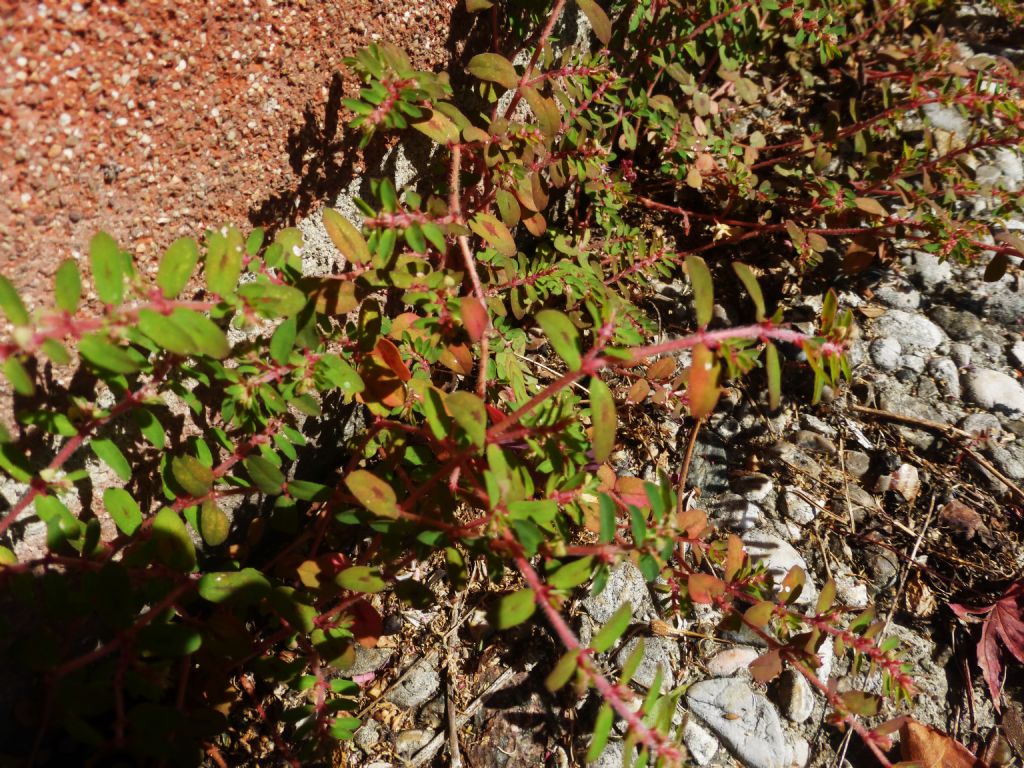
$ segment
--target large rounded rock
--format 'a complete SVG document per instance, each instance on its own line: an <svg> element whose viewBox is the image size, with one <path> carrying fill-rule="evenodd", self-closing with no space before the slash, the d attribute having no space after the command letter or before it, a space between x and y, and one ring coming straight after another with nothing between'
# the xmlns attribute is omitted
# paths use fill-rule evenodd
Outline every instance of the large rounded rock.
<svg viewBox="0 0 1024 768"><path fill-rule="evenodd" d="M785 740L778 714L773 705L763 696L754 692L747 683L731 677L698 682L687 690L687 704L690 709L747 768L789 768L790 750Z"/></svg>
<svg viewBox="0 0 1024 768"><path fill-rule="evenodd" d="M978 368L967 373L965 377L965 386L968 398L977 405L992 410L1016 415L1024 412L1024 389L1018 381L1005 373L988 369Z"/></svg>
<svg viewBox="0 0 1024 768"><path fill-rule="evenodd" d="M940 327L923 315L896 309L892 309L874 321L874 329L877 336L897 338L904 353L918 353L934 351L947 341L946 334Z"/></svg>

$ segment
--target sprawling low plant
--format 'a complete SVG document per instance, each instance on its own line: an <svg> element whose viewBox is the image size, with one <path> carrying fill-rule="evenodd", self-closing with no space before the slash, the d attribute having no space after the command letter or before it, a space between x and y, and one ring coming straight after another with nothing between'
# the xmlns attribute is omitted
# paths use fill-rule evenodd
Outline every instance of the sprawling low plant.
<svg viewBox="0 0 1024 768"><path fill-rule="evenodd" d="M457 102L446 76L416 70L400 50L382 43L346 62L363 87L346 105L365 144L388 132L415 129L433 141L440 173L415 190L377 178L356 222L325 208L322 223L342 258L330 276L304 276L300 232L250 233L228 226L171 244L151 277L106 233L92 238L85 284L77 261L66 260L56 272L54 306L27 309L9 280L0 277L0 304L10 325L0 355L13 397L13 420L0 433L0 464L16 497L0 520L7 676L24 684L1 751L40 764L94 758L222 764L248 717L261 718L282 760L300 766L356 730L359 686L344 677L359 644L374 646L384 629L372 594L388 591L407 604L430 606L434 595L404 573L435 556L459 585L475 560L497 584L513 568L523 587L494 599L490 619L499 630L523 623L539 610L566 648L546 680L553 691L572 680L601 697L589 757L599 755L618 716L644 761L679 765L685 754L673 719L679 692L638 694L629 685L642 649L610 680L594 657L616 645L631 619L627 605L583 647L561 611L581 586L602 590L612 565L629 557L651 582L664 578L678 612L707 603L760 636L768 648L753 670L765 682L789 664L817 686L839 725L853 726L885 765L886 726L870 729L862 720L882 713L882 697L818 681L818 650L826 638L883 674L885 696L898 702L913 691L907 668L870 610L850 619L827 582L809 612L796 604L808 575L795 569L778 585L745 555L740 539L716 535L702 511L686 508L670 477L655 483L617 474L612 465L620 413L629 408L706 418L728 380L752 375L778 408L783 382L781 345L801 351L817 398L844 375L852 320L828 291L814 332L796 331L762 294L759 276L837 256L855 270L902 238L947 257L1006 256L1019 242L994 243L957 201L978 187L963 161L975 150L1020 144L1019 77L1004 61L955 62L948 42L919 31L914 59L894 32L910 17L910 4L702 2L637 1L612 14L592 0L576 0L600 45L558 52L552 41L566 1L509 7L511 37L467 62L479 91ZM980 115L967 139L941 138L924 122L922 142L911 143L898 121L929 104L952 104ZM654 282L686 278L693 322L665 336L643 307ZM715 284L744 287L749 324L724 327L715 317ZM762 102L789 93L796 102L790 123L770 123ZM992 188L989 215L996 223L1021 201ZM501 4L467 0L501 31ZM290 688L269 711L266 695Z"/></svg>

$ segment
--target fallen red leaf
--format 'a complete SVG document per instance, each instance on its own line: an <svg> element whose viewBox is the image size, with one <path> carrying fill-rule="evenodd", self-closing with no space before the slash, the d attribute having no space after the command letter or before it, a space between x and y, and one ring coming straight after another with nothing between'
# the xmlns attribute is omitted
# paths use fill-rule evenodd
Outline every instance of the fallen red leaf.
<svg viewBox="0 0 1024 768"><path fill-rule="evenodd" d="M935 729L911 719L907 719L900 729L901 743L901 756L904 761L913 761L923 768L989 768L984 762L977 758L964 746L950 737Z"/></svg>
<svg viewBox="0 0 1024 768"><path fill-rule="evenodd" d="M1024 663L1024 581L1018 581L1011 585L997 602L987 606L971 607L951 603L950 608L960 617L967 620L969 615L983 615L981 635L977 648L977 660L989 689L995 708L999 711L1003 667L1001 645L1020 663Z"/></svg>

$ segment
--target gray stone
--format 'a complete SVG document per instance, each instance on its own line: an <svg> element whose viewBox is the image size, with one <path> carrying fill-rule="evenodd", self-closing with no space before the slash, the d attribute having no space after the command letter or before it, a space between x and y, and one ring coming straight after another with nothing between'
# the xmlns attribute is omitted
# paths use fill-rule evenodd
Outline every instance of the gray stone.
<svg viewBox="0 0 1024 768"><path fill-rule="evenodd" d="M678 641L670 637L653 636L643 638L644 648L642 659L633 676L633 681L647 690L653 685L659 666L662 671L661 692L666 693L674 687L674 670L678 666L680 655ZM616 656L616 662L621 669L630 656L640 643L641 637L634 637L623 646Z"/></svg>
<svg viewBox="0 0 1024 768"><path fill-rule="evenodd" d="M388 762L382 761L374 761L366 766L365 768L394 768L393 764Z"/></svg>
<svg viewBox="0 0 1024 768"><path fill-rule="evenodd" d="M780 441L771 447L770 454L784 464L790 465L799 471L808 472L816 472L820 470L820 462L816 459L811 458L807 453L788 441Z"/></svg>
<svg viewBox="0 0 1024 768"><path fill-rule="evenodd" d="M969 399L978 405L996 411L1016 415L1024 413L1024 389L1017 380L1007 374L994 370L979 368L968 372L965 377L965 388Z"/></svg>
<svg viewBox="0 0 1024 768"><path fill-rule="evenodd" d="M875 319L873 327L876 335L898 339L904 353L931 352L941 347L947 340L946 335L940 327L923 315L894 309Z"/></svg>
<svg viewBox="0 0 1024 768"><path fill-rule="evenodd" d="M989 445L985 452L1000 471L1010 479L1016 482L1024 480L1024 450L1017 446Z"/></svg>
<svg viewBox="0 0 1024 768"><path fill-rule="evenodd" d="M985 311L988 317L997 322L1014 329L1019 329L1024 321L1024 289L1014 291L1002 291L990 297L985 306Z"/></svg>
<svg viewBox="0 0 1024 768"><path fill-rule="evenodd" d="M397 706L411 709L419 706L429 700L439 689L441 681L436 665L436 660L430 657L424 657L414 663L387 695L387 700Z"/></svg>
<svg viewBox="0 0 1024 768"><path fill-rule="evenodd" d="M1011 348L1008 354L1011 364L1018 368L1024 369L1024 340L1017 340Z"/></svg>
<svg viewBox="0 0 1024 768"><path fill-rule="evenodd" d="M429 743L434 738L434 733L428 730L418 729L411 729L400 732L397 736L395 742L395 750L399 756L408 758L415 754Z"/></svg>
<svg viewBox="0 0 1024 768"><path fill-rule="evenodd" d="M388 663L394 653L394 649L380 648L366 648L356 643L354 660L351 667L346 670L346 675L350 676L361 675L371 672L376 672Z"/></svg>
<svg viewBox="0 0 1024 768"><path fill-rule="evenodd" d="M819 509L806 500L804 497L793 490L788 488L783 492L782 501L783 512L787 518L798 524L805 525L810 524L816 517Z"/></svg>
<svg viewBox="0 0 1024 768"><path fill-rule="evenodd" d="M924 372L926 365L925 359L918 355L912 354L908 354L901 357L900 363L901 367L907 370L912 371L915 375L919 375Z"/></svg>
<svg viewBox="0 0 1024 768"><path fill-rule="evenodd" d="M801 605L813 604L817 597L817 591L804 559L790 544L775 534L765 531L756 530L748 532L742 537L751 560L755 562L763 562L768 573L776 582L780 582L792 567L799 567L805 572L807 579L802 591L795 603Z"/></svg>
<svg viewBox="0 0 1024 768"><path fill-rule="evenodd" d="M687 703L690 709L730 751L748 768L788 768L789 753L777 712L765 697L752 691L748 684L734 678L704 680L691 686L687 692Z"/></svg>
<svg viewBox="0 0 1024 768"><path fill-rule="evenodd" d="M869 600L867 585L856 579L848 571L834 573L834 579L836 586L836 594L837 602L851 610L860 610L867 607Z"/></svg>
<svg viewBox="0 0 1024 768"><path fill-rule="evenodd" d="M943 261L933 254L921 251L914 251L909 253L904 261L908 275L919 288L929 288L936 285L941 286L947 284L952 278L952 267L947 261Z"/></svg>
<svg viewBox="0 0 1024 768"><path fill-rule="evenodd" d="M837 433L835 428L813 414L807 413L803 413L800 419L802 426L806 429L812 431L830 438L835 438Z"/></svg>
<svg viewBox="0 0 1024 768"><path fill-rule="evenodd" d="M803 429L798 431L793 435L792 439L797 447L811 453L833 456L837 455L838 451L836 445L830 438L812 431Z"/></svg>
<svg viewBox="0 0 1024 768"><path fill-rule="evenodd" d="M965 137L969 134L970 123L955 106L933 102L923 106L922 111L927 121L935 128Z"/></svg>
<svg viewBox="0 0 1024 768"><path fill-rule="evenodd" d="M706 766L711 763L720 746L719 742L711 732L701 725L693 718L688 718L683 728L683 741L689 753L689 757L700 766Z"/></svg>
<svg viewBox="0 0 1024 768"><path fill-rule="evenodd" d="M799 735L790 735L791 763L792 768L804 768L808 763L810 759L810 745L807 740Z"/></svg>
<svg viewBox="0 0 1024 768"><path fill-rule="evenodd" d="M803 675L792 669L787 669L780 677L777 692L780 709L789 720L796 723L802 723L811 717L815 702L814 695L810 685Z"/></svg>
<svg viewBox="0 0 1024 768"><path fill-rule="evenodd" d="M876 511L878 507L876 499L862 487L853 483L847 483L832 496L832 506L834 511L844 519L853 519L855 523L860 524L869 515Z"/></svg>
<svg viewBox="0 0 1024 768"><path fill-rule="evenodd" d="M959 401L961 394L961 390L958 367L951 358L942 357L933 359L927 364L929 372L942 393Z"/></svg>
<svg viewBox="0 0 1024 768"><path fill-rule="evenodd" d="M899 367L902 351L899 342L894 338L888 337L884 337L873 340L869 347L869 355L875 366L884 371L893 371Z"/></svg>
<svg viewBox="0 0 1024 768"><path fill-rule="evenodd" d="M688 485L701 490L703 496L712 497L728 490L728 451L725 442L717 435L702 431L696 443L688 477Z"/></svg>
<svg viewBox="0 0 1024 768"><path fill-rule="evenodd" d="M589 763L588 768L622 768L624 761L625 748L623 742L615 740L608 742L605 748L595 761ZM630 763L635 760L636 750L634 749L630 751L632 756Z"/></svg>
<svg viewBox="0 0 1024 768"><path fill-rule="evenodd" d="M744 672L749 676L749 665L760 655L760 651L750 646L737 645L720 651L707 662L706 666L709 673L715 677L731 677Z"/></svg>
<svg viewBox="0 0 1024 768"><path fill-rule="evenodd" d="M970 365L972 358L972 348L968 344L961 342L953 342L950 346L950 356L959 368L966 367Z"/></svg>
<svg viewBox="0 0 1024 768"><path fill-rule="evenodd" d="M353 741L356 746L365 752L369 752L380 740L381 736L380 724L375 720L371 719L367 719L361 727L356 730L353 737Z"/></svg>
<svg viewBox="0 0 1024 768"><path fill-rule="evenodd" d="M870 585L872 592L876 595L894 586L899 573L899 560L897 555L891 551L882 547L874 546L869 558L867 573L872 581Z"/></svg>
<svg viewBox="0 0 1024 768"><path fill-rule="evenodd" d="M855 478L860 479L870 471L871 459L869 455L860 451L848 450L844 452L844 465L846 472Z"/></svg>
<svg viewBox="0 0 1024 768"><path fill-rule="evenodd" d="M608 622L618 609L626 602L631 603L634 618L642 620L652 618L657 614L647 584L638 568L630 562L624 561L610 572L605 589L597 596L588 596L582 603L582 607L597 623L602 625Z"/></svg>
<svg viewBox="0 0 1024 768"><path fill-rule="evenodd" d="M951 307L941 305L933 308L929 313L929 317L948 334L950 338L974 345L984 332L984 326L981 320L975 315L969 312L958 310Z"/></svg>
<svg viewBox="0 0 1024 768"><path fill-rule="evenodd" d="M759 522L761 518L761 511L758 506L739 495L730 493L723 496L715 502L710 511L712 519L721 527L730 531L741 532L754 528Z"/></svg>
<svg viewBox="0 0 1024 768"><path fill-rule="evenodd" d="M916 310L921 304L921 295L917 290L907 287L888 285L882 285L874 290L874 298L882 304L890 308L905 310Z"/></svg>
<svg viewBox="0 0 1024 768"><path fill-rule="evenodd" d="M1000 435L1002 431L1000 420L993 413L986 412L968 414L960 423L960 428L965 431L976 436L996 437Z"/></svg>
<svg viewBox="0 0 1024 768"><path fill-rule="evenodd" d="M770 497L774 489L773 480L768 476L761 473L752 473L739 476L733 479L731 485L734 492L750 502L762 502Z"/></svg>

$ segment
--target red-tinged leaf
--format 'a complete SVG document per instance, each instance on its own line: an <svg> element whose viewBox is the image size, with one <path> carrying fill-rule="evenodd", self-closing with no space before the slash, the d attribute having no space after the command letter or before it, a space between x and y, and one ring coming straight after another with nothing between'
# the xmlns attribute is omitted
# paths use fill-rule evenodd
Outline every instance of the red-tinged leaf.
<svg viewBox="0 0 1024 768"><path fill-rule="evenodd" d="M691 509L680 512L676 518L676 528L686 534L686 538L695 539L701 536L708 528L708 519L705 511L698 509Z"/></svg>
<svg viewBox="0 0 1024 768"><path fill-rule="evenodd" d="M439 111L431 111L429 119L412 124L413 127L437 143L443 145L453 144L459 141L460 135L459 127L446 115Z"/></svg>
<svg viewBox="0 0 1024 768"><path fill-rule="evenodd" d="M749 665L749 669L754 680L761 683L766 684L777 677L782 672L782 664L781 657L778 650L772 650L760 656Z"/></svg>
<svg viewBox="0 0 1024 768"><path fill-rule="evenodd" d="M349 628L357 642L365 648L375 648L384 629L382 617L372 605L364 599L359 599L349 607L348 611L352 619L352 623Z"/></svg>
<svg viewBox="0 0 1024 768"><path fill-rule="evenodd" d="M799 566L793 566L787 573L782 582L779 594L780 599L783 599L786 603L791 603L796 600L806 583L806 574Z"/></svg>
<svg viewBox="0 0 1024 768"><path fill-rule="evenodd" d="M972 607L954 604L950 606L957 615L966 621L970 615L985 615L977 651L978 663L988 686L996 711L1001 709L1001 687L1003 668L1000 645L1004 646L1019 662L1024 663L1024 580L1012 584L997 602L988 606Z"/></svg>
<svg viewBox="0 0 1024 768"><path fill-rule="evenodd" d="M650 393L651 389L650 385L646 379L637 379L630 388L627 397L627 401L635 403L640 403L644 401Z"/></svg>
<svg viewBox="0 0 1024 768"><path fill-rule="evenodd" d="M400 516L400 510L397 504L397 497L391 486L367 470L356 470L345 477L345 485L357 500L372 513L380 517L389 518L396 518Z"/></svg>
<svg viewBox="0 0 1024 768"><path fill-rule="evenodd" d="M477 298L466 296L459 300L462 321L470 338L474 343L479 342L486 332L489 325L489 318L486 308Z"/></svg>
<svg viewBox="0 0 1024 768"><path fill-rule="evenodd" d="M987 768L986 764L975 756L965 747L954 739L931 727L908 718L900 728L900 744L902 760L913 761L922 768Z"/></svg>
<svg viewBox="0 0 1024 768"><path fill-rule="evenodd" d="M703 418L713 411L720 394L720 389L717 384L720 366L713 352L703 344L698 344L694 347L691 366L689 372L687 391L690 412L692 417L696 419Z"/></svg>
<svg viewBox="0 0 1024 768"><path fill-rule="evenodd" d="M722 580L710 574L694 573L688 577L688 593L692 602L702 604L712 604L715 598L724 594L726 585Z"/></svg>
<svg viewBox="0 0 1024 768"><path fill-rule="evenodd" d="M653 381L659 381L666 380L674 374L677 366L677 361L672 357L664 357L656 361L649 366L647 370L647 377Z"/></svg>
<svg viewBox="0 0 1024 768"><path fill-rule="evenodd" d="M440 351L439 358L440 362L454 372L461 375L467 375L472 371L473 365L473 357L469 347L464 344L451 344Z"/></svg>
<svg viewBox="0 0 1024 768"><path fill-rule="evenodd" d="M745 623L758 628L766 627L775 610L775 605L769 601L762 601L755 604L746 610L743 617Z"/></svg>
<svg viewBox="0 0 1024 768"><path fill-rule="evenodd" d="M481 212L474 216L469 225L471 230L479 236L489 245L502 255L512 257L516 255L517 251L513 237L506 226L497 218L493 215Z"/></svg>
<svg viewBox="0 0 1024 768"><path fill-rule="evenodd" d="M528 231L536 237L541 237L547 231L547 222L545 217L540 212L525 218L521 221L526 227Z"/></svg>
<svg viewBox="0 0 1024 768"><path fill-rule="evenodd" d="M408 382L412 377L411 371L402 359L401 355L398 349L392 342L385 338L379 338L375 347L375 351L386 364L402 382Z"/></svg>
<svg viewBox="0 0 1024 768"><path fill-rule="evenodd" d="M887 217L888 213L882 205L873 198L859 197L855 199L855 204L858 209L873 216L883 217Z"/></svg>
<svg viewBox="0 0 1024 768"><path fill-rule="evenodd" d="M576 0L577 5L587 18L592 28L595 35L603 45L608 45L611 35L611 23L605 11L593 0Z"/></svg>
<svg viewBox="0 0 1024 768"><path fill-rule="evenodd" d="M727 554L725 564L725 577L726 581L731 582L742 566L745 558L745 554L742 540L734 534L730 534L728 538Z"/></svg>
<svg viewBox="0 0 1024 768"><path fill-rule="evenodd" d="M628 476L623 476L616 479L615 484L615 491L624 504L635 506L641 509L645 509L649 506L650 502L647 495L645 481L640 478Z"/></svg>
<svg viewBox="0 0 1024 768"><path fill-rule="evenodd" d="M595 462L602 463L608 459L615 445L617 422L616 408L614 398L607 384L595 375L591 380L589 393L593 436L592 445Z"/></svg>

